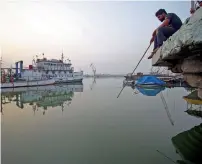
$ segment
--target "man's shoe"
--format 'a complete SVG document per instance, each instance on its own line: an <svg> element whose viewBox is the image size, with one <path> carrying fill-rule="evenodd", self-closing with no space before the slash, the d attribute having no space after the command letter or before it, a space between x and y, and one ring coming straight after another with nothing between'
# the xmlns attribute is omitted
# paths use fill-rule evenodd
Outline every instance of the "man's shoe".
<svg viewBox="0 0 202 164"><path fill-rule="evenodd" d="M151 59L155 53L156 53L159 48L159 47L155 49L154 49L150 56L149 55L148 59Z"/></svg>

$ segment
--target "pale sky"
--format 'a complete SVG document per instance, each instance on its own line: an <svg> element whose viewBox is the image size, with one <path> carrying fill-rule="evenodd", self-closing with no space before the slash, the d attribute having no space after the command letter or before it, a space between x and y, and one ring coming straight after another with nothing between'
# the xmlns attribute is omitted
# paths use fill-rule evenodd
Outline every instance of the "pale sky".
<svg viewBox="0 0 202 164"><path fill-rule="evenodd" d="M135 1L125 2L92 2L69 2L65 1L57 2L44 2L40 1L34 2L17 1L17 2L8 1L0 2L0 37L1 53L4 65L8 66L19 60L24 60L24 66L28 66L32 62L33 56L39 55L44 52L46 58L61 58L62 50L66 58L70 58L76 70L82 69L86 73L91 73L90 63L94 63L98 73L128 73L132 71L148 46L151 35L153 31L160 23L155 17L155 13L158 9L163 8L168 12L174 12L184 21L189 15L190 1L186 1L172 2L173 1L153 2L148 1L142 2ZM151 67L151 60L144 58L137 71L148 72ZM151 47L147 55L153 50Z"/></svg>

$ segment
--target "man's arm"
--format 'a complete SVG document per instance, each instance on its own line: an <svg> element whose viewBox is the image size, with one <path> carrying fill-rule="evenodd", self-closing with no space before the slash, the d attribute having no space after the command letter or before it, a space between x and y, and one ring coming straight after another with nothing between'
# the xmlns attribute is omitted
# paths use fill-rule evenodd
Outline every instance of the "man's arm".
<svg viewBox="0 0 202 164"><path fill-rule="evenodd" d="M169 21L170 21L167 17L162 24L156 29L154 31L152 34L153 38L156 34L156 32L159 28L164 27L169 25Z"/></svg>
<svg viewBox="0 0 202 164"><path fill-rule="evenodd" d="M170 19L166 17L164 21L157 29L161 27L164 27L169 25Z"/></svg>
<svg viewBox="0 0 202 164"><path fill-rule="evenodd" d="M170 21L172 17L172 14L168 14L165 19L163 23L156 29L154 31L152 34L152 37L150 41L150 45L154 40L155 35L156 37L156 30L157 32L158 28L168 26Z"/></svg>
<svg viewBox="0 0 202 164"><path fill-rule="evenodd" d="M163 27L168 26L170 21L172 18L172 14L168 14L165 19L163 23L153 32L152 36L155 36L156 35L156 31L160 28Z"/></svg>

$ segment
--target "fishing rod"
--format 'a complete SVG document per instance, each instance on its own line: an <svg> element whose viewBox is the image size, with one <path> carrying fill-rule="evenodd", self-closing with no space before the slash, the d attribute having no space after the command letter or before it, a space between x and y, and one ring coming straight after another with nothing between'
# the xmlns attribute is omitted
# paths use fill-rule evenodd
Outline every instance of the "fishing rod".
<svg viewBox="0 0 202 164"><path fill-rule="evenodd" d="M170 112L169 112L167 104L163 95L161 91L160 95L162 102L166 111L166 113L169 119L170 123L174 126L174 121L172 120Z"/></svg>
<svg viewBox="0 0 202 164"><path fill-rule="evenodd" d="M150 45L148 47L139 61L132 73L131 76L131 78L133 74L137 68L144 57L151 45L151 42ZM124 85L118 95L117 98L119 97L126 85L124 83Z"/></svg>
<svg viewBox="0 0 202 164"><path fill-rule="evenodd" d="M167 156L163 153L158 150L156 150L157 152L166 158L170 161L176 164L177 164L174 160Z"/></svg>

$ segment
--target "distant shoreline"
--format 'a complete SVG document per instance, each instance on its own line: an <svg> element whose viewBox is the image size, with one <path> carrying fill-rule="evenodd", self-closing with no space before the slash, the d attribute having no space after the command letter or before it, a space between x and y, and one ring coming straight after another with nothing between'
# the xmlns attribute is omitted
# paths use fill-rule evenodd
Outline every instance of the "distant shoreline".
<svg viewBox="0 0 202 164"><path fill-rule="evenodd" d="M94 78L92 77L99 78L104 78L117 77L118 78L119 77L124 78L125 75L111 75L105 74L101 74L99 75L94 75L96 76L92 75L84 75L85 78Z"/></svg>

